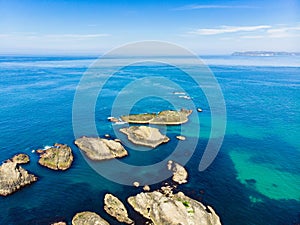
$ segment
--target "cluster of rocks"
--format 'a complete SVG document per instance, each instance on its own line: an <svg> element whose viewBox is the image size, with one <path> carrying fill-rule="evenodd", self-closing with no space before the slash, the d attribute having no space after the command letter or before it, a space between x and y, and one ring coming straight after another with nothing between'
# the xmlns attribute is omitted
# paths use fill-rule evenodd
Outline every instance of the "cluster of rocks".
<svg viewBox="0 0 300 225"><path fill-rule="evenodd" d="M10 159L6 160L0 167L0 196L6 196L11 194L27 185L31 184L37 180L37 175L31 174L19 165L22 164L29 163L30 159L28 155L22 153L14 156ZM73 160L73 156L71 148L69 146L60 144L55 144L54 146L49 148L45 150L37 150L36 152L40 154L39 164L53 170L64 170L69 169L71 165Z"/></svg>
<svg viewBox="0 0 300 225"><path fill-rule="evenodd" d="M179 184L187 183L188 172L186 170L183 166L178 163L174 162L171 160L169 160L167 166L168 170L172 171L173 173L172 181L173 179L173 181L178 183Z"/></svg>
<svg viewBox="0 0 300 225"><path fill-rule="evenodd" d="M221 225L219 217L210 206L206 206L180 192L174 194L172 186L164 186L157 190L150 192L150 186L144 185L143 191L134 196L129 197L127 201L133 209L145 218L149 220L148 224L159 225L175 225L182 224L205 225ZM27 185L36 181L37 177L24 169L19 165L30 161L29 156L25 154L18 154L3 163L0 167L0 195L5 196L10 194ZM120 139L112 140L108 140L109 135L105 135L106 138L84 136L75 140L77 146L86 156L92 160L107 160L115 158L120 158L128 155L128 153L121 143ZM39 164L53 170L66 170L71 167L74 158L72 150L69 146L61 144L53 144L55 145L45 150L37 150L36 152L40 154ZM132 126L120 129L120 131L127 135L129 141L139 145L148 146L154 148L161 144L170 140L167 136L160 133L159 129L146 126ZM144 122L150 123L167 124L171 124L184 123L191 111L189 110L173 111L172 110L163 111L158 114L148 114L130 115L121 119L131 122L135 119L140 119ZM104 211L121 223L132 224L136 223L129 216L126 207L117 197L108 192L104 197ZM85 211L76 214L72 219L72 225L84 225L88 224L109 225L108 222L95 212ZM167 169L173 173L172 180L179 184L187 183L188 174L185 168L178 163L170 160L167 165ZM66 225L66 222L54 222L52 225ZM183 135L175 137L182 141L186 139ZM139 182L134 182L132 186L139 187ZM112 122L117 121L113 118L109 118Z"/></svg>
<svg viewBox="0 0 300 225"><path fill-rule="evenodd" d="M198 201L187 196L183 192L173 193L172 187L168 186L164 186L160 189L152 192L141 192L134 196L130 196L127 200L130 206L132 206L135 211L142 215L146 219L152 221L147 224L160 225L176 225L180 224L207 225L221 225L220 219L213 209L212 207L204 205ZM132 224L136 223L130 218L129 218L127 210L123 203L118 198L108 192L104 197L104 210L111 216L121 223ZM108 225L109 223L100 216L94 212L84 211L76 214L72 220L72 225L82 225L91 224ZM54 223L51 225L62 225L67 224L64 222L60 222Z"/></svg>

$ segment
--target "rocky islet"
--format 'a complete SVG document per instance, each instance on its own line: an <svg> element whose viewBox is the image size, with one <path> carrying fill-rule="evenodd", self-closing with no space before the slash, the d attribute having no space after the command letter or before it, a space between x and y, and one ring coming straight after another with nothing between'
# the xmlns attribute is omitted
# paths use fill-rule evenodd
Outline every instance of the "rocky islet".
<svg viewBox="0 0 300 225"><path fill-rule="evenodd" d="M120 131L121 132L127 135L128 140L135 144L149 147L154 148L163 143L167 143L170 139L165 135L161 134L158 128L156 128L145 126L131 126L126 128L121 128Z"/></svg>
<svg viewBox="0 0 300 225"><path fill-rule="evenodd" d="M39 164L53 170L66 170L70 168L74 158L70 147L66 145L57 143L51 147L45 150L37 150L36 152L40 154Z"/></svg>
<svg viewBox="0 0 300 225"><path fill-rule="evenodd" d="M5 196L9 195L26 186L36 181L37 181L37 177L33 174L31 174L26 170L19 165L19 163L29 162L29 158L27 155L23 154L22 155L18 155L10 159L3 163L0 167L0 194L1 196Z"/></svg>
<svg viewBox="0 0 300 225"><path fill-rule="evenodd" d="M116 158L120 158L128 155L128 153L125 149L120 142L97 137L89 137L83 136L83 137L76 139L75 142L79 149L83 151L89 159L94 160L104 160Z"/></svg>

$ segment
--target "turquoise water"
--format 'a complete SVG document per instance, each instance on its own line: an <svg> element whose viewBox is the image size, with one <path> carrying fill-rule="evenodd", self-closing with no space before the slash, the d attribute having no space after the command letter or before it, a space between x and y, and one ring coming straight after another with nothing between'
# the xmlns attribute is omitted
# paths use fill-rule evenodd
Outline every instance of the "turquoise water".
<svg viewBox="0 0 300 225"><path fill-rule="evenodd" d="M199 141L195 152L186 147L175 155L178 159L192 157L186 165L189 175L189 182L177 188L194 198L214 207L224 225L240 224L253 225L291 225L300 223L300 116L300 65L296 63L299 58L266 58L267 66L262 65L265 58L212 57L205 57L220 84L225 99L227 111L227 130L221 150L212 165L203 172L198 172L198 164L210 136L211 116L206 98L193 81L176 68L165 65L136 65L127 67L113 76L100 94L101 99L97 103L95 109L95 120L99 135L108 133L115 137L122 137L106 119L111 113L112 101L127 84L142 78L161 76L178 84L193 100L186 100L173 94L174 88L165 84L155 83L157 89L162 97L149 96L137 102L130 112L156 112L166 108L171 109L175 108L167 99L183 107L189 107L193 103L204 110L201 114L193 113L188 123L182 126L160 127L171 138L170 142L151 151L128 144L129 156L120 161L133 165L149 165L159 162L171 155L178 143L175 137L180 131L189 139ZM128 196L135 194L142 190L112 182L95 172L73 144L74 138L72 123L72 108L75 91L82 75L95 58L91 57L37 57L1 56L0 61L0 118L0 160L2 161L21 151L31 156L31 163L23 166L39 177L38 182L19 191L10 196L0 198L0 224L18 225L16 224L47 224L59 220L70 221L76 212L90 210L98 213L112 224L119 224L103 211L103 195L108 192L113 193L125 202ZM64 172L52 171L37 165L38 156L30 151L56 142L66 143L74 149L75 160L71 169ZM138 225L145 221L127 205L130 216L136 219ZM100 74L109 73L114 68L112 64L98 70ZM200 137L192 130L199 118L201 126ZM124 173L116 168L109 168L112 172L119 173L120 179L131 175ZM150 186L153 190L161 185L163 181ZM154 85L144 80L141 86ZM91 83L91 88L97 87L96 83ZM125 102L117 107L126 107ZM144 170L135 172L143 175Z"/></svg>

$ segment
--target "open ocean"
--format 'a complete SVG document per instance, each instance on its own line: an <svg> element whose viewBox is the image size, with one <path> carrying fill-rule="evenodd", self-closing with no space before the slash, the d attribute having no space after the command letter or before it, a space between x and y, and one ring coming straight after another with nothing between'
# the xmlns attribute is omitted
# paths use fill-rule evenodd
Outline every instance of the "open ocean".
<svg viewBox="0 0 300 225"><path fill-rule="evenodd" d="M141 86L154 85L166 98L151 96L137 101L131 111L136 113L155 112L174 107L166 99L171 99L183 107L188 107L191 102L204 109L202 113L193 112L188 123L180 126L172 126L164 129L171 141L151 151L128 144L129 156L119 161L134 165L149 165L159 162L171 154L178 142L175 137L181 128L188 139L200 140L194 153L184 149L179 155L190 154L191 158L185 166L189 173L189 182L177 188L191 197L213 207L224 225L300 225L300 57L293 56L278 57L206 56L202 59L207 63L218 81L224 96L227 113L227 126L223 144L218 155L209 168L202 172L198 171L199 160L210 137L211 119L210 109L205 96L192 80L183 78L184 74L179 69L166 65L147 65L139 64L126 67L114 74L100 93L102 101L97 102L95 109L95 122L100 137L107 133L114 137L125 137L118 133L114 133L115 128L106 120L111 114L112 102L125 86L143 77L160 76L177 83L193 100L181 98L172 92L179 91L163 83L140 82ZM127 197L140 193L142 189L115 183L105 178L94 171L73 143L72 109L75 91L82 76L96 57L0 56L0 162L4 161L17 153L27 153L32 161L23 167L38 176L38 181L7 197L0 197L0 224L11 225L45 225L62 220L71 224L72 217L78 212L87 210L96 212L112 224L120 224L104 212L103 205L103 198L106 192L112 193L123 201L129 210L129 216L135 219L137 224L144 224L142 217L131 208L126 201ZM57 143L67 143L73 150L75 158L71 168L63 172L52 171L37 164L38 155L31 151ZM88 74L88 76L98 76L113 71L113 63L98 69L98 74ZM196 136L191 128L198 118L201 124L200 136ZM164 181L151 185L152 190L160 187ZM120 171L120 177L128 176ZM113 171L118 168L106 168ZM97 83L90 84L96 87Z"/></svg>

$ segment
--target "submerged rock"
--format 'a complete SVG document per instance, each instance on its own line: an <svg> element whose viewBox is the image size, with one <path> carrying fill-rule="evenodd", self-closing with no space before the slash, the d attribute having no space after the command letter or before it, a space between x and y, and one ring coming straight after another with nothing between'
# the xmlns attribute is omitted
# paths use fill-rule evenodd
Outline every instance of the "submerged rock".
<svg viewBox="0 0 300 225"><path fill-rule="evenodd" d="M22 154L18 154L14 156L13 155L12 161L18 164L25 164L31 161L30 160L30 159L28 155L21 153Z"/></svg>
<svg viewBox="0 0 300 225"><path fill-rule="evenodd" d="M87 156L88 157L93 160L103 160L115 158L120 158L128 155L127 151L124 148L121 143L118 142L113 140L109 140L101 138L87 137L84 136L75 140L75 143Z"/></svg>
<svg viewBox="0 0 300 225"><path fill-rule="evenodd" d="M73 218L72 221L72 225L109 225L109 223L105 220L99 216L99 215L93 212L85 211L86 212L81 212L76 214Z"/></svg>
<svg viewBox="0 0 300 225"><path fill-rule="evenodd" d="M0 195L5 196L9 195L25 186L30 184L36 181L37 177L33 174L29 174L27 170L24 169L15 162L14 162L10 160L5 161L0 167Z"/></svg>
<svg viewBox="0 0 300 225"><path fill-rule="evenodd" d="M128 139L129 140L135 144L140 145L146 146L154 148L163 143L167 143L170 139L166 136L161 134L159 130L156 128L149 127L145 126L130 126L132 127L125 128L121 128L120 131L125 134L127 135Z"/></svg>
<svg viewBox="0 0 300 225"><path fill-rule="evenodd" d="M151 220L155 225L176 225L180 224L189 225L222 225L218 216L210 206L205 206L201 203L193 199L186 196L181 192L174 194L170 195L166 195L158 191L143 193L130 197L128 199L129 204L138 212L146 218Z"/></svg>
<svg viewBox="0 0 300 225"><path fill-rule="evenodd" d="M173 173L173 175L172 180L180 184L185 183L187 183L187 180L188 174L185 168L181 165L177 163L170 160L169 162L168 160L168 164L167 166L168 170L172 171Z"/></svg>
<svg viewBox="0 0 300 225"><path fill-rule="evenodd" d="M55 144L54 146L45 150L41 151L37 151L40 155L39 164L53 170L67 170L71 165L73 161L73 156L71 148L69 146L61 144Z"/></svg>
<svg viewBox="0 0 300 225"><path fill-rule="evenodd" d="M162 111L157 114L156 113L152 113L134 114L121 116L121 119L126 122L131 123L150 124L171 125L177 125L185 123L188 121L188 117L192 112L192 110L182 109L180 111L168 110Z"/></svg>
<svg viewBox="0 0 300 225"><path fill-rule="evenodd" d="M111 194L106 194L104 200L104 210L110 215L115 218L120 222L123 223L131 224L135 223L128 217L128 215L127 211L123 203L116 197Z"/></svg>

